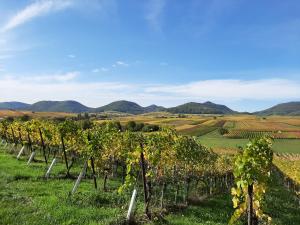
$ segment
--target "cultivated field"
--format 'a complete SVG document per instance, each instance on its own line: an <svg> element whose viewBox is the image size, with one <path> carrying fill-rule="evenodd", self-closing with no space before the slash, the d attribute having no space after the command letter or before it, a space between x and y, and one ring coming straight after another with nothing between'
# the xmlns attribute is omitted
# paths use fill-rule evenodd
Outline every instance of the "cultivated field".
<svg viewBox="0 0 300 225"><path fill-rule="evenodd" d="M135 116L116 117L112 119L120 121L123 125L132 120L146 123L172 127L182 134L196 136L204 145L223 152L227 150L231 152L238 149L240 145L243 146L252 138L268 135L274 138L274 150L277 152L300 153L300 117L277 116L261 117L250 115L218 116L220 115L185 115L183 119L173 114L163 113L152 113L148 114ZM229 132L222 135L219 131L220 128L224 128Z"/></svg>
<svg viewBox="0 0 300 225"><path fill-rule="evenodd" d="M72 113L58 112L39 112L25 111L7 110L0 110L0 118L9 117L17 117L28 116L32 118L58 118L73 117L77 115Z"/></svg>

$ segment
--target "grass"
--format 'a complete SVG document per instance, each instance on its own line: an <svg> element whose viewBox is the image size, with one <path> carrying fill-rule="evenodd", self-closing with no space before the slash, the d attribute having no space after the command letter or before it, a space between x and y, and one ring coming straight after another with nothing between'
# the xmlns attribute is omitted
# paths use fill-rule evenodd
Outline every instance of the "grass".
<svg viewBox="0 0 300 225"><path fill-rule="evenodd" d="M236 149L240 146L243 147L250 141L247 139L243 139L239 138L235 139L223 137L217 130L215 130L205 135L198 137L198 140L204 145L208 147L215 148L232 149ZM284 153L282 152L289 153L300 153L300 140L296 139L275 139L273 145L273 149L275 152Z"/></svg>
<svg viewBox="0 0 300 225"><path fill-rule="evenodd" d="M183 225L185 224L194 225L198 224L203 225L218 225L227 224L233 212L231 200L231 196L229 195L220 195L208 200L203 202L199 205L195 206L191 206L182 212L177 214L172 214L166 217L165 224ZM280 179L276 174L272 174L270 182L267 190L263 204L264 213L272 217L272 224L279 225L300 225L300 210L299 203L295 200L295 196L284 188L284 187L280 181ZM239 224L243 224L240 220Z"/></svg>
<svg viewBox="0 0 300 225"><path fill-rule="evenodd" d="M96 191L93 187L92 180L86 179L83 180L74 196L70 197L68 193L72 188L75 181L71 179L63 179L62 175L65 171L63 163L58 163L54 168L53 175L49 180L45 180L43 176L45 172L45 165L41 162L36 162L27 167L25 157L23 160L17 161L14 156L6 153L0 148L0 224L6 225L27 224L33 225L38 224L43 224L47 225L58 224L122 224L127 211L130 195L118 195L115 191L103 192L101 188ZM197 224L204 225L227 224L229 219L233 212L230 194L221 194L205 200L197 204L182 210L175 210L165 216L163 220L150 222L144 221L150 225L161 224L190 225ZM281 225L300 224L300 210L293 198L293 196L280 185L276 177L272 180L270 192L267 195L265 206L266 211L273 217L275 224ZM142 195L138 195L137 214L140 215L143 207L142 200ZM112 189L119 185L118 181L109 180L109 187ZM102 187L102 180L98 178L98 186ZM80 166L75 168L76 175L80 170Z"/></svg>
<svg viewBox="0 0 300 225"><path fill-rule="evenodd" d="M92 181L86 180L80 184L79 191L74 198L70 198L68 194L74 184L74 180L64 179L50 179L47 181L42 177L44 173L44 165L41 163L36 163L28 167L25 161L16 161L12 156L1 153L0 158L0 224L92 224L109 224L119 219L120 215L123 216L125 211L121 203L116 206L111 200L116 198L116 193L103 193L99 196L98 192L94 191Z"/></svg>
<svg viewBox="0 0 300 225"><path fill-rule="evenodd" d="M115 192L110 192L94 191L92 180L85 180L81 183L77 193L71 199L68 194L74 184L74 180L64 179L60 179L53 177L48 180L42 179L45 169L44 163L35 163L28 167L25 160L17 161L13 156L0 151L0 224L57 224L116 224L124 218L127 210L128 196L121 197ZM206 200L199 205L190 207L182 211L175 211L165 217L164 223L169 224L226 224L233 210L231 206L230 195L221 195L210 199ZM52 173L62 173L64 169L63 164L57 164L56 170ZM140 213L142 209L142 204L140 203L137 210ZM153 221L148 224L153 224L162 223ZM102 180L100 180L100 187Z"/></svg>

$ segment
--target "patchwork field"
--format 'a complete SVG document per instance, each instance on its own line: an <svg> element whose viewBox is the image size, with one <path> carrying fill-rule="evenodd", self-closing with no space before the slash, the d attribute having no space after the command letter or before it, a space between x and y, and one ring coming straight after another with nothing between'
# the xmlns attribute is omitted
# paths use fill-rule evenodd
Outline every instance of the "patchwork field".
<svg viewBox="0 0 300 225"><path fill-rule="evenodd" d="M278 154L280 155L276 155L273 161L274 164L289 177L299 183L300 183L300 154Z"/></svg>
<svg viewBox="0 0 300 225"><path fill-rule="evenodd" d="M9 117L17 117L28 116L32 118L56 118L73 117L77 115L73 113L57 112L39 112L25 111L7 110L0 110L0 118Z"/></svg>
<svg viewBox="0 0 300 225"><path fill-rule="evenodd" d="M126 124L127 122L132 120L146 123L172 127L182 134L196 136L201 143L220 152L234 153L240 146L244 146L251 138L261 137L265 135L271 136L274 140L274 144L273 147L276 152L300 153L300 117L278 116L260 117L252 115L232 115L228 116L212 115L185 115L181 118L173 114L157 114L153 113L136 116L129 116L113 118L116 120L120 120L122 124ZM225 133L221 135L220 130L222 127Z"/></svg>

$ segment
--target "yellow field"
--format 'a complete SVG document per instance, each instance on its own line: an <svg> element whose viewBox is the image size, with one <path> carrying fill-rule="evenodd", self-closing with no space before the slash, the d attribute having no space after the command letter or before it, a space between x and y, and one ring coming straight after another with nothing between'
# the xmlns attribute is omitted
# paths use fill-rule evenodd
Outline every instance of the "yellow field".
<svg viewBox="0 0 300 225"><path fill-rule="evenodd" d="M275 156L273 162L276 166L288 176L295 181L299 183L300 183L300 155L298 154L285 154L287 155L279 156Z"/></svg>
<svg viewBox="0 0 300 225"><path fill-rule="evenodd" d="M55 117L58 118L69 117L73 117L77 115L72 113L56 112L38 112L24 111L6 110L0 110L0 118L9 117L20 117L26 115L27 115L33 118L51 118Z"/></svg>
<svg viewBox="0 0 300 225"><path fill-rule="evenodd" d="M172 114L166 114L165 113L163 117L159 117L155 114L146 114L142 115L132 116L118 117L114 119L119 120L123 124L131 120L138 122L142 122L151 124L155 124L163 126L169 126L174 128L178 131L183 133L196 135L199 130L209 130L208 127L220 127L220 121L224 121L223 127L232 131L238 130L239 131L258 131L281 132L300 132L300 117L272 116L263 118L252 115L239 115L221 116L213 117L215 116L199 115L188 115L184 118L179 118Z"/></svg>

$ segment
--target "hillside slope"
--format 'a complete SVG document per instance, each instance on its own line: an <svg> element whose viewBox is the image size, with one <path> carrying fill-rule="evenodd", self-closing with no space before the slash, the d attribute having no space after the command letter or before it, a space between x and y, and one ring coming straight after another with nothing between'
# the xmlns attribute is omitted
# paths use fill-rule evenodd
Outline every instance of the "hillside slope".
<svg viewBox="0 0 300 225"><path fill-rule="evenodd" d="M1 103L0 104L0 109L7 109L16 110L23 109L31 105L29 104L28 104L20 102L3 102Z"/></svg>
<svg viewBox="0 0 300 225"><path fill-rule="evenodd" d="M95 109L95 112L115 111L119 112L135 114L141 114L145 112L144 108L136 103L128 101L122 100L120 101L116 101L101 107Z"/></svg>
<svg viewBox="0 0 300 225"><path fill-rule="evenodd" d="M296 115L300 115L300 102L287 102L289 103L284 103L276 105L268 109L261 111L256 112L255 114L262 115Z"/></svg>
<svg viewBox="0 0 300 225"><path fill-rule="evenodd" d="M167 111L173 113L177 113L196 114L230 114L237 113L226 106L217 104L211 102L199 103L194 102L190 102L176 107L168 108Z"/></svg>
<svg viewBox="0 0 300 225"><path fill-rule="evenodd" d="M24 109L31 111L44 112L68 112L77 113L86 112L90 111L90 108L85 106L78 102L74 101L42 101L35 103Z"/></svg>

